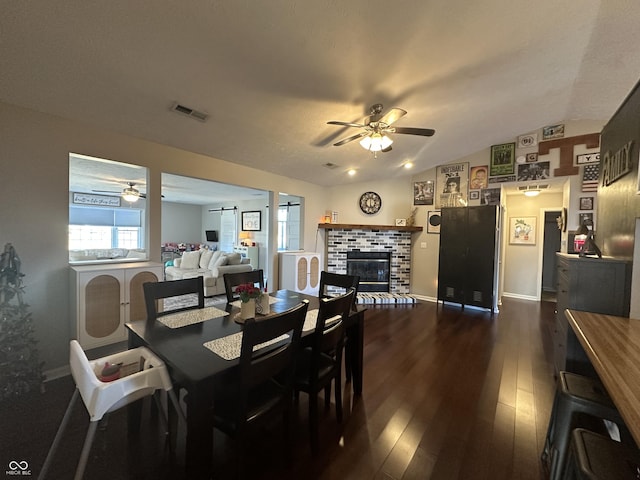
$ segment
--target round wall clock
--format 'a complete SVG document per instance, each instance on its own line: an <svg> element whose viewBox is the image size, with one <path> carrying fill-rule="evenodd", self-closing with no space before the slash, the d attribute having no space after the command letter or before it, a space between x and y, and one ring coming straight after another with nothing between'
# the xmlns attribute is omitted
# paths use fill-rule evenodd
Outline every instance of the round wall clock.
<svg viewBox="0 0 640 480"><path fill-rule="evenodd" d="M361 195L359 202L360 208L363 213L371 215L379 212L382 203L381 198L377 193L373 192L366 192Z"/></svg>

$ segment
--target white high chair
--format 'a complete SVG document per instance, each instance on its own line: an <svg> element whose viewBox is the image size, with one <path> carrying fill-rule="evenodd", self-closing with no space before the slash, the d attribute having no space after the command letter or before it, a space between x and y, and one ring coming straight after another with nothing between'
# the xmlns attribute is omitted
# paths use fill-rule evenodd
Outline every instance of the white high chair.
<svg viewBox="0 0 640 480"><path fill-rule="evenodd" d="M186 420L174 391L165 364L147 348L140 347L91 361L88 360L81 346L75 339L70 344L70 365L71 373L76 385L76 389L71 399L40 473L38 480L44 479L68 422L75 402L79 393L90 416L90 422L74 479L78 480L82 479L98 423L106 413L112 412L146 396L153 395L157 403L165 431L168 433L168 424L165 413L155 392L162 389L166 391L181 419L186 422ZM98 376L107 361L110 364L139 365L136 372L109 382L102 382Z"/></svg>

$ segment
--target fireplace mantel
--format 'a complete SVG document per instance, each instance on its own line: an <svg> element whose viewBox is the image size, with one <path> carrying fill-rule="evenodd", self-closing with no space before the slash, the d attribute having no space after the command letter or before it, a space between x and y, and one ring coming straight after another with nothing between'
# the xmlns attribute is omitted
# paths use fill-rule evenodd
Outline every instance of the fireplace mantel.
<svg viewBox="0 0 640 480"><path fill-rule="evenodd" d="M413 232L423 231L423 226L406 226L384 225L375 225L353 224L322 223L318 223L318 229L336 230L353 229L370 230L374 231L389 230Z"/></svg>

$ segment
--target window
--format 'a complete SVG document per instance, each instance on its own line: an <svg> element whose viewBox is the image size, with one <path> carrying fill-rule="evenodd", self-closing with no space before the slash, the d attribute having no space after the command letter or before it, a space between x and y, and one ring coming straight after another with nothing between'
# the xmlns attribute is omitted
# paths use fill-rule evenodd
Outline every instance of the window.
<svg viewBox="0 0 640 480"><path fill-rule="evenodd" d="M287 206L281 206L278 210L278 241L277 250L287 250L288 240L287 230L288 210L289 210Z"/></svg>
<svg viewBox="0 0 640 480"><path fill-rule="evenodd" d="M70 206L69 211L69 250L122 248L131 249L143 248L141 229L143 211L138 209L115 209L100 207L92 207Z"/></svg>

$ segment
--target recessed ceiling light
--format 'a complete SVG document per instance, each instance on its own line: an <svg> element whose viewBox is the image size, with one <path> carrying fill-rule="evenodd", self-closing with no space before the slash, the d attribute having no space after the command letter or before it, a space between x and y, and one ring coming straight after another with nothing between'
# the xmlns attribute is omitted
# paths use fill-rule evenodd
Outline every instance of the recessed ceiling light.
<svg viewBox="0 0 640 480"><path fill-rule="evenodd" d="M404 164L404 168L407 169L411 169L413 167L413 163L411 162L407 162Z"/></svg>
<svg viewBox="0 0 640 480"><path fill-rule="evenodd" d="M351 169L347 171L349 176L353 176L357 173L355 169Z"/></svg>

